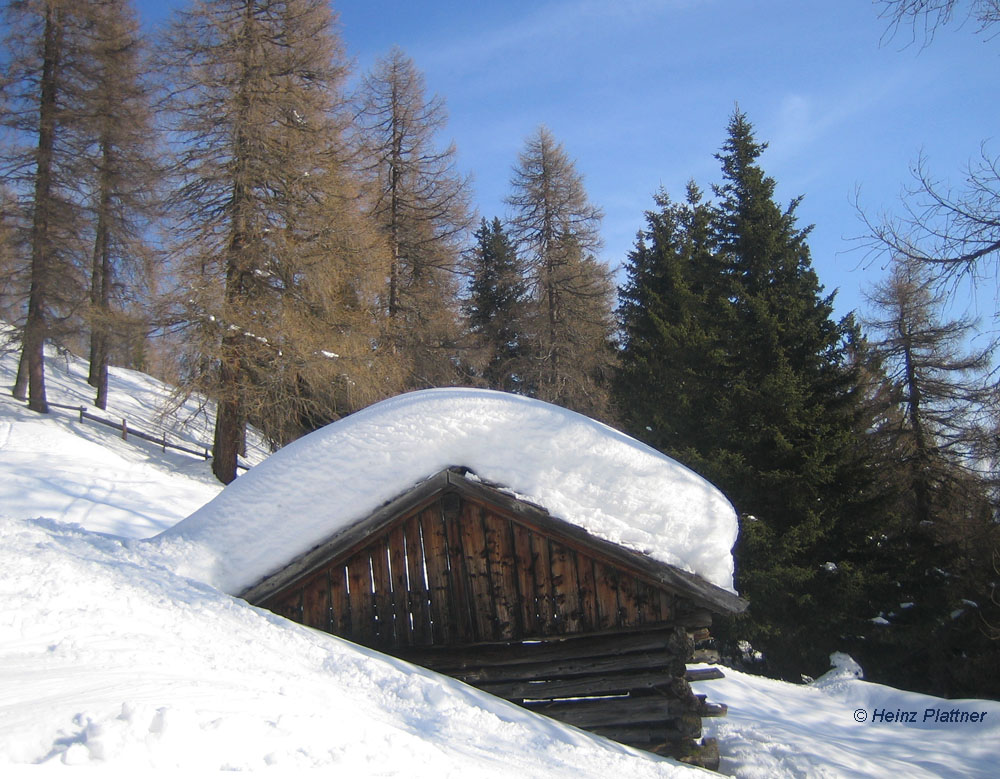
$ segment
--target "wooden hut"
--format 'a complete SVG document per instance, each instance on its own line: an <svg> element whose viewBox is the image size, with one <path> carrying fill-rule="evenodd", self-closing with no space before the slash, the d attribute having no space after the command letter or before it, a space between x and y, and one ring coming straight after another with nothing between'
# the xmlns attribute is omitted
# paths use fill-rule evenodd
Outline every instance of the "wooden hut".
<svg viewBox="0 0 1000 779"><path fill-rule="evenodd" d="M698 643L708 640L713 614L734 614L747 606L739 597L695 574L600 538L495 484L487 483L462 466L439 471L360 520L337 530L309 551L239 593L244 599L301 623L439 671L538 712L626 744L712 768L719 764L716 745L700 742L703 716L723 716L725 708L691 692L690 680L721 677L717 669L688 671Z"/></svg>

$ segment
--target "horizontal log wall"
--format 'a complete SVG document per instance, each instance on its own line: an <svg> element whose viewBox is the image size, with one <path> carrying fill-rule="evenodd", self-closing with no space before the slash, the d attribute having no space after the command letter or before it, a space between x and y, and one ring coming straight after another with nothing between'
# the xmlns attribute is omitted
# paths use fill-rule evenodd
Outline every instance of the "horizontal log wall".
<svg viewBox="0 0 1000 779"><path fill-rule="evenodd" d="M685 670L695 642L690 632L680 627L660 628L610 636L581 636L489 646L413 648L400 654L403 658L451 676L540 713L630 745L704 764L702 748L694 742L701 736L701 717L725 715L724 706L706 703L704 696L693 694L689 681L723 677L718 669Z"/></svg>
<svg viewBox="0 0 1000 779"><path fill-rule="evenodd" d="M451 492L397 520L355 548L335 559L260 604L292 619L364 644L389 651L408 647L462 645L643 628L673 623L706 626L712 621L709 613L692 609L684 599L587 551L546 535L500 509Z"/></svg>

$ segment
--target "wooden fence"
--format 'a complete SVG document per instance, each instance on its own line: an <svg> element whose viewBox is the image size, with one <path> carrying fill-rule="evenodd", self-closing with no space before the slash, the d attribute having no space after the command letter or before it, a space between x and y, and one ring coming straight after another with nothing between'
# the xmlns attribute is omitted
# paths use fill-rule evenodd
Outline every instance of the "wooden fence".
<svg viewBox="0 0 1000 779"><path fill-rule="evenodd" d="M168 448L208 460L211 456L209 447L201 445L196 449L169 441L166 431L162 431L158 436L143 431L131 426L126 418L122 418L120 422L104 418L93 414L88 411L86 406L74 406L49 402L48 406L78 412L81 423L88 420L119 431L123 440L127 441L130 435L160 446L164 453ZM249 470L250 466L237 462L237 469Z"/></svg>

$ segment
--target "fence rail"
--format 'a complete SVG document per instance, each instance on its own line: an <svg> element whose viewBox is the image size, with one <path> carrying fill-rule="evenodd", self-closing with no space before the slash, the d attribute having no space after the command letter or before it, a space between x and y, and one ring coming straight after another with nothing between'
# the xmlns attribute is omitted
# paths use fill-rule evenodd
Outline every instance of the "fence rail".
<svg viewBox="0 0 1000 779"><path fill-rule="evenodd" d="M208 460L211 458L209 447L203 446L198 450L176 443L168 441L166 430L157 436L130 426L126 418L122 418L120 422L98 416L89 412L86 406L80 405L70 405L48 402L50 407L78 412L80 421L90 420L94 422L119 431L123 440L127 441L130 435L160 446L165 453L168 448ZM250 466L237 462L237 469L249 470Z"/></svg>

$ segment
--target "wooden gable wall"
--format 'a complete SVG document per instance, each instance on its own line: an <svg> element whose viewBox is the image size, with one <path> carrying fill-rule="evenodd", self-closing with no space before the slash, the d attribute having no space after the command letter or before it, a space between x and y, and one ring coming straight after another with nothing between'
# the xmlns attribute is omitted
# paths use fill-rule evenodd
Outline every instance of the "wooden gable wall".
<svg viewBox="0 0 1000 779"><path fill-rule="evenodd" d="M708 627L710 615L667 587L605 558L600 552L534 525L530 520L474 495L445 492L410 510L258 603L292 620L389 652L414 647L461 645L627 630L675 623Z"/></svg>

